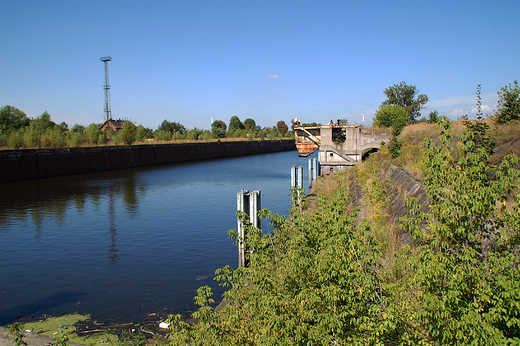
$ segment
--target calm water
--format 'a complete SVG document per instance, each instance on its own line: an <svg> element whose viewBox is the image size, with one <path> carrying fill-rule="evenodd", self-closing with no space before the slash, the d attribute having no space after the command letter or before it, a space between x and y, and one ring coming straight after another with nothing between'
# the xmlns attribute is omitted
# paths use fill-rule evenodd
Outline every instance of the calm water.
<svg viewBox="0 0 520 346"><path fill-rule="evenodd" d="M161 311L184 313L194 310L193 301L197 288L205 284L213 286L217 302L223 290L212 280L215 270L228 264L235 268L237 264L237 250L226 232L236 227L236 193L242 189L262 191L262 206L279 213L286 213L289 208L290 167L297 164L304 167L304 187L308 189L307 158L297 158L297 151L254 156L48 179L16 183L0 184L0 325L10 323L16 318L39 314L57 314L74 312L91 313L95 319L137 320L146 314Z"/></svg>

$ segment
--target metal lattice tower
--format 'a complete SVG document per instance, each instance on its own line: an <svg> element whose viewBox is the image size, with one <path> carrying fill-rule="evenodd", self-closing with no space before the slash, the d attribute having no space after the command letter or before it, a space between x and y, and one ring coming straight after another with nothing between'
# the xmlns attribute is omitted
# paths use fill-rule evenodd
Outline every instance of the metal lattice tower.
<svg viewBox="0 0 520 346"><path fill-rule="evenodd" d="M105 121L111 120L112 118L111 112L110 93L109 77L108 70L108 62L112 60L113 59L109 56L105 56L100 58L101 61L104 62L105 72L104 96L104 115Z"/></svg>

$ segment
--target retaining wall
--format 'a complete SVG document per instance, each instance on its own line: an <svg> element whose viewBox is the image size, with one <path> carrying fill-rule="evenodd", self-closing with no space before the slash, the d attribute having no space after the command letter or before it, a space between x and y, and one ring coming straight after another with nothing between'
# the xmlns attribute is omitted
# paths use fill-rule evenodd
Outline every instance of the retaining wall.
<svg viewBox="0 0 520 346"><path fill-rule="evenodd" d="M270 140L265 141L210 142L198 143L168 144L103 147L91 147L29 150L12 150L0 151L0 183L86 173L150 166L201 160L224 158L284 151L296 150L294 140Z"/></svg>

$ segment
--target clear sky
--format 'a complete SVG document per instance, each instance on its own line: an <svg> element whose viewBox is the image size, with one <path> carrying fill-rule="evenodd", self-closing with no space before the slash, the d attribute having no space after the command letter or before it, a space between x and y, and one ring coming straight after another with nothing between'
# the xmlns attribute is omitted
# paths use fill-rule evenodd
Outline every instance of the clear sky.
<svg viewBox="0 0 520 346"><path fill-rule="evenodd" d="M48 110L56 124L65 121L68 125L103 123L104 67L99 57L110 55L109 69L113 118L127 119L155 130L164 119L179 122L188 128L210 129L210 117L227 122L235 114L242 120L253 118L259 126L274 126L280 119L289 124L292 118L323 123L341 118L360 124L365 111L365 124L369 125L380 103L385 100L384 89L403 80L431 98L421 115L427 116L432 109L453 119L465 114L475 116L476 85L481 84L484 114L496 109L497 93L501 87L520 78L520 1L456 1L357 1L237 0L233 1L85 0L0 0L0 105L13 105L33 118Z"/></svg>

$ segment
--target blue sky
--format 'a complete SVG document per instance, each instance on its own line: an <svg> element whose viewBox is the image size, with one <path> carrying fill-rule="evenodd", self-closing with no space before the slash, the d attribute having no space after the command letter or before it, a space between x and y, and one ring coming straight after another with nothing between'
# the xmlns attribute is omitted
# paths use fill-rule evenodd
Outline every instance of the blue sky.
<svg viewBox="0 0 520 346"><path fill-rule="evenodd" d="M385 100L384 89L402 81L414 85L431 99L422 113L425 117L434 109L453 119L465 114L475 116L476 85L481 84L484 114L496 109L497 90L520 77L520 1L328 1L265 0L245 1L73 0L63 1L0 0L0 105L13 105L32 117L37 117L46 110L58 124L63 121L70 125L103 122L104 68L99 58L108 55L112 57L109 68L113 117L127 119L155 130L164 119L181 123L188 128L210 128L210 116L226 122L235 114L242 120L253 118L260 126L274 126L279 119L289 123L295 116L304 121L326 123L332 119L345 118L351 123L361 123L365 111L365 124L369 125L380 103Z"/></svg>

